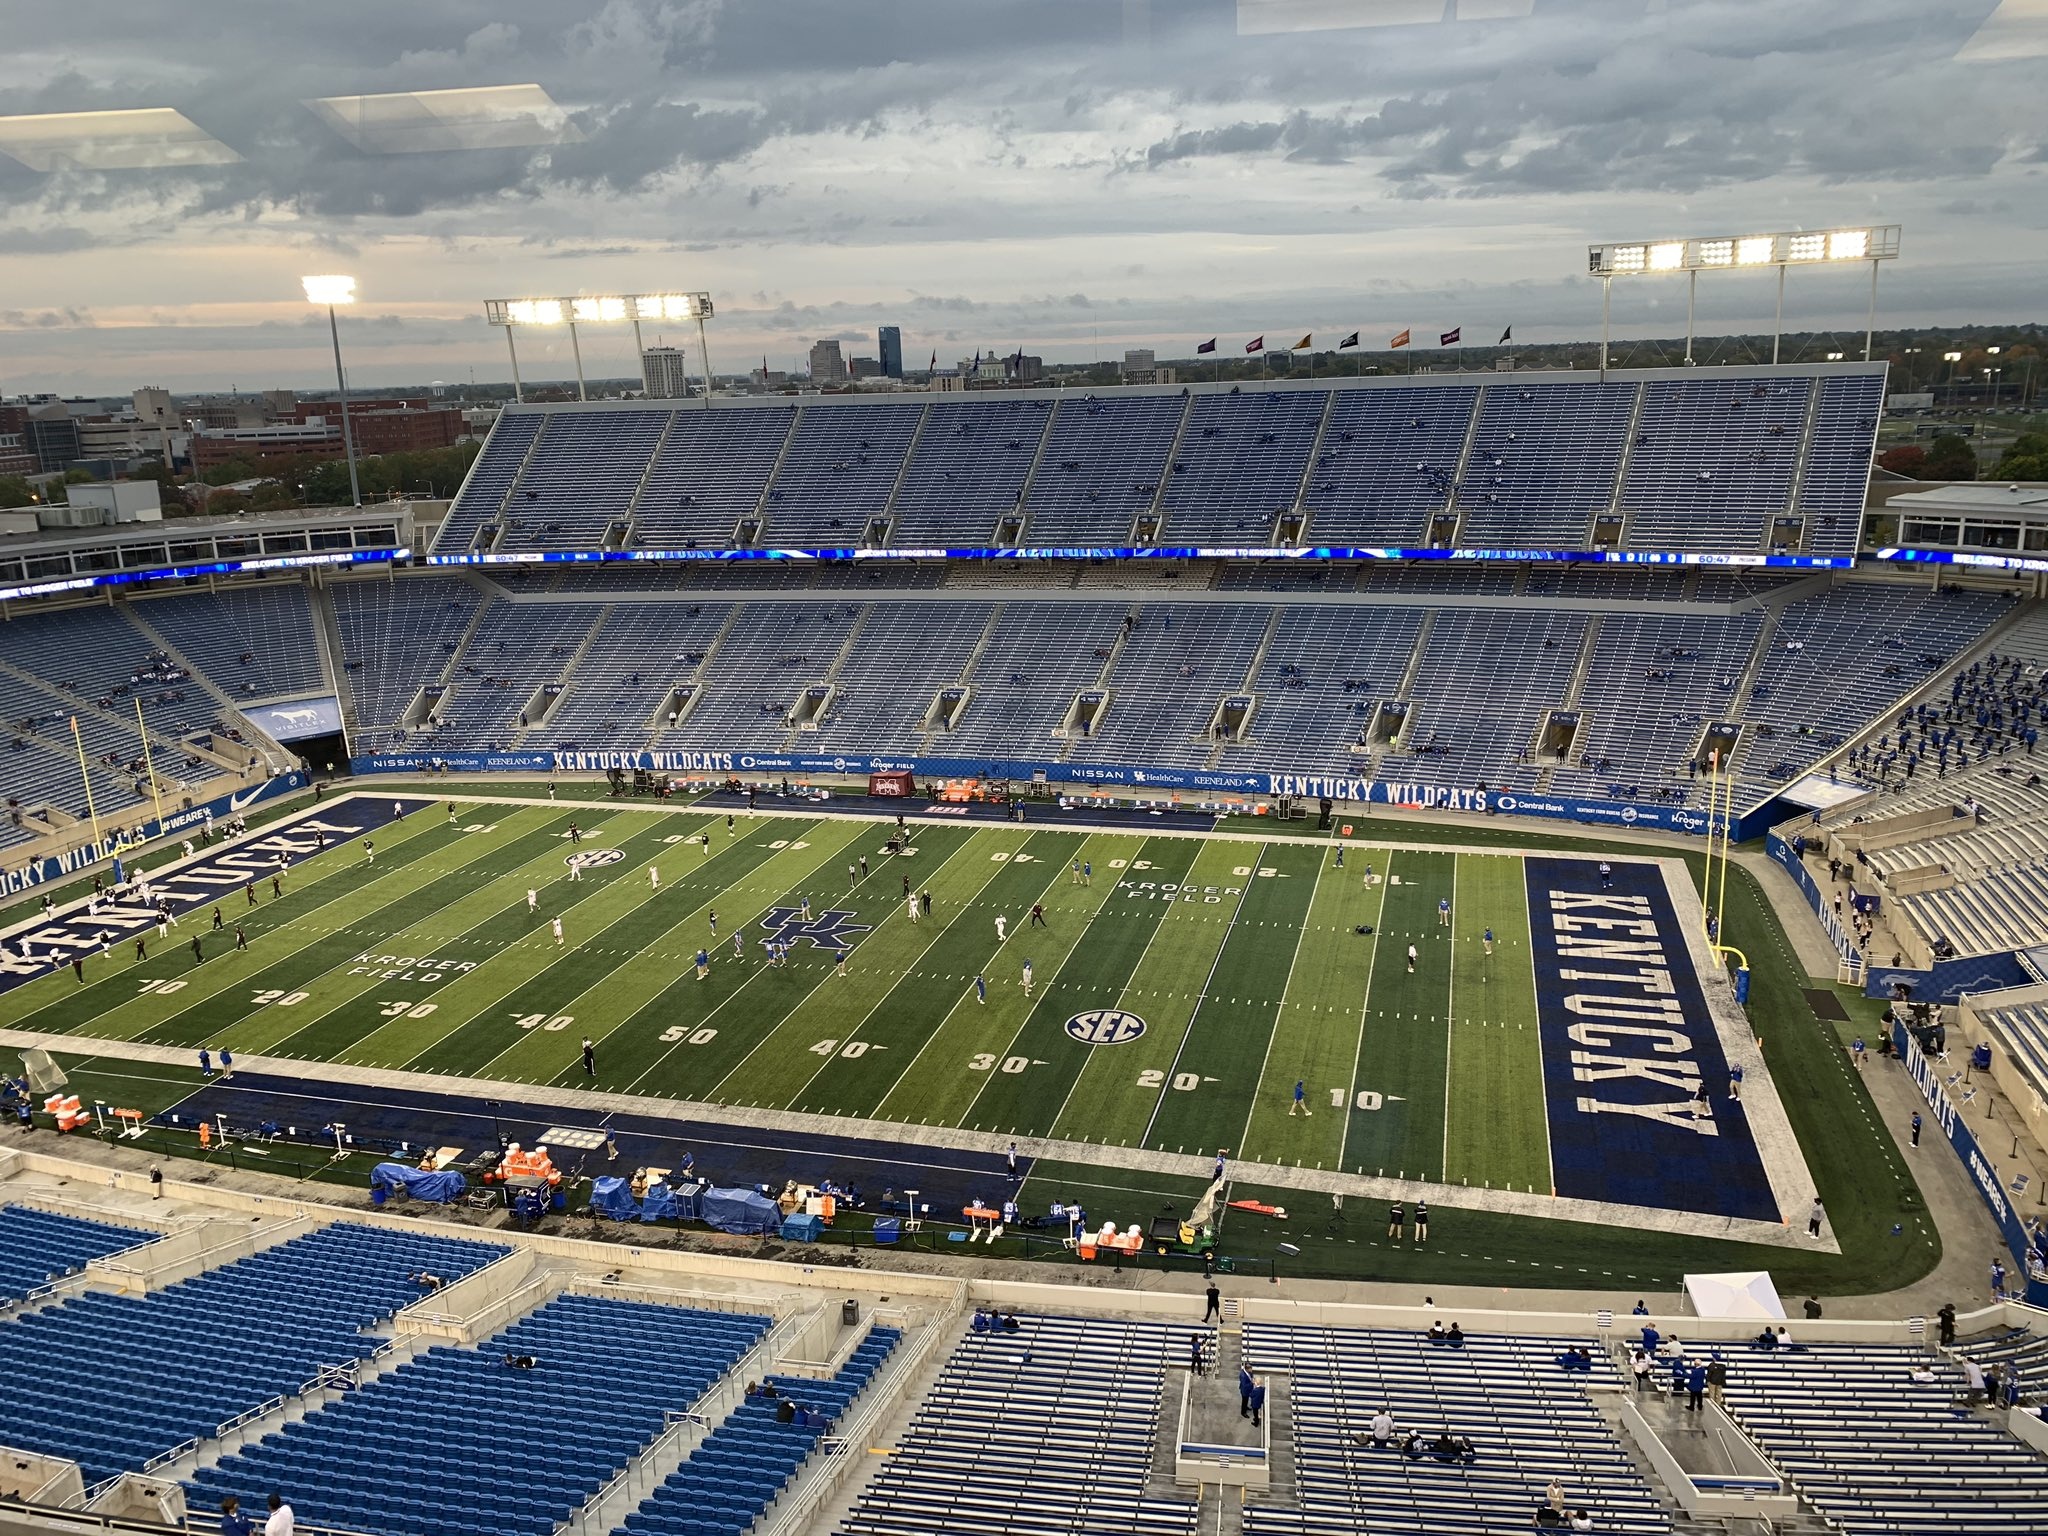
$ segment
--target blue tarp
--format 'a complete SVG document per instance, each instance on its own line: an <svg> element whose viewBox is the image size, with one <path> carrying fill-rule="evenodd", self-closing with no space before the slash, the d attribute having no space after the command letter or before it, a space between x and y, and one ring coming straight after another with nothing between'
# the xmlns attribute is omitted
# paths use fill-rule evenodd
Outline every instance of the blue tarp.
<svg viewBox="0 0 2048 1536"><path fill-rule="evenodd" d="M773 1202L750 1189L712 1187L705 1190L700 1199L700 1214L705 1222L723 1231L739 1234L763 1234L777 1231L781 1220L779 1211Z"/></svg>
<svg viewBox="0 0 2048 1536"><path fill-rule="evenodd" d="M414 1198L435 1203L449 1203L459 1197L467 1187L464 1175L451 1170L429 1171L393 1162L384 1162L375 1166L371 1176L372 1189L401 1190Z"/></svg>
<svg viewBox="0 0 2048 1536"><path fill-rule="evenodd" d="M822 1219L815 1215L793 1214L782 1222L780 1236L786 1240L809 1243L816 1243L819 1239L823 1224Z"/></svg>
<svg viewBox="0 0 2048 1536"><path fill-rule="evenodd" d="M678 1215L678 1206L674 1193L663 1183L657 1181L649 1184L639 1216L642 1222L651 1222L664 1219L675 1219Z"/></svg>
<svg viewBox="0 0 2048 1536"><path fill-rule="evenodd" d="M634 1219L639 1213L638 1203L632 1198L627 1180L616 1177L602 1177L594 1180L590 1202L593 1213L615 1220L622 1221Z"/></svg>

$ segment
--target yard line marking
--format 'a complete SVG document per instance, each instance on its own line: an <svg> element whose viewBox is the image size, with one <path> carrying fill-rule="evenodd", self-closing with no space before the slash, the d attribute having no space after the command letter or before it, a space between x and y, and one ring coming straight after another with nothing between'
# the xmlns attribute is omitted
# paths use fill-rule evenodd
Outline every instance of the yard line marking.
<svg viewBox="0 0 2048 1536"><path fill-rule="evenodd" d="M1233 1144L1241 1156L1247 1156L1252 1123L1259 1106L1259 1092L1264 1083L1285 1005L1285 993L1291 988L1307 931L1305 922L1298 936L1282 998L1274 1004L1275 1013L1268 1035L1267 1047L1260 1068L1253 1081L1253 1095L1247 1110L1245 1124L1238 1138ZM1319 857L1316 876L1309 898L1311 910L1318 894L1326 862Z"/></svg>
<svg viewBox="0 0 2048 1536"><path fill-rule="evenodd" d="M1456 927L1461 911L1458 895L1458 873L1463 859L1453 854L1453 871L1451 900L1450 963L1447 978L1445 1033L1446 1050L1444 1071L1443 1134L1439 1165L1444 1183L1451 1183L1451 1176L1448 1164L1450 1120L1452 1103L1451 1084L1453 1065L1453 1033L1455 1013Z"/></svg>
<svg viewBox="0 0 2048 1536"><path fill-rule="evenodd" d="M1180 1037L1173 1060L1140 1140L1141 1146L1149 1142L1167 1091L1167 1087L1178 1073L1188 1039L1192 1036L1203 1008L1210 999L1210 993L1222 955L1229 941L1230 929L1227 925L1225 934L1215 948L1210 969L1198 993L1196 1004ZM1261 866L1272 843L1261 843L1253 862L1254 874L1244 879L1239 891L1239 901L1234 908L1230 922L1233 926L1256 877L1256 869Z"/></svg>

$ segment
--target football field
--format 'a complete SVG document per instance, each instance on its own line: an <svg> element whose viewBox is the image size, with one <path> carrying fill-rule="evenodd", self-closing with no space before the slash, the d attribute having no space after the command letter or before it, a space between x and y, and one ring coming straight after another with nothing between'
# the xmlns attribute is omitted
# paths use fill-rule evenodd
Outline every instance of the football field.
<svg viewBox="0 0 2048 1536"><path fill-rule="evenodd" d="M31 955L0 960L0 1027L511 1082L586 1088L708 1105L1201 1155L1414 1181L1778 1221L1740 1108L1697 1123L1687 1102L1697 1081L1718 1101L1728 1072L1661 866L1649 858L1601 878L1590 860L1330 842L924 820L900 854L888 819L472 800L448 803L356 794L155 878L180 919L164 936L144 904L67 914L24 935ZM1615 1037L1682 1036L1691 1055L1675 1066L1626 1060ZM1604 980L1622 992L1587 1002Z"/></svg>

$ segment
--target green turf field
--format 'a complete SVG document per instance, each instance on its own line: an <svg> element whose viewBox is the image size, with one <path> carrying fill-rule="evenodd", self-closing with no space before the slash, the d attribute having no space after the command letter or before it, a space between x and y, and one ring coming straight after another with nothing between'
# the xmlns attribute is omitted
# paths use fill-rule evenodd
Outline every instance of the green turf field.
<svg viewBox="0 0 2048 1536"><path fill-rule="evenodd" d="M64 971L0 997L0 1025L535 1083L583 1084L581 1039L596 1041L596 1086L631 1093L1190 1152L1227 1147L1239 1158L1548 1192L1549 1173L1521 861L1509 855L1388 851L1353 842L1340 869L1327 843L1041 830L1006 824L923 827L909 856L886 855L887 823L843 817L753 819L596 806L470 803L452 823L436 810L381 829L373 863L352 843L298 865L281 896L230 894L219 935L195 915L138 961L126 943L90 965L85 986ZM822 945L799 937L785 967L767 964L762 916L809 897ZM1093 1046L1068 1035L1069 1019L1099 1009L1142 1018L1142 1036ZM931 897L931 915L911 920L904 880ZM850 941L842 974L829 943L842 930ZM1453 926L1436 921L1443 896L1455 900ZM193 931L207 934L203 963L188 948ZM1489 960L1478 937L1490 925L1498 941ZM1309 1113L1290 1113L1297 1079Z"/></svg>

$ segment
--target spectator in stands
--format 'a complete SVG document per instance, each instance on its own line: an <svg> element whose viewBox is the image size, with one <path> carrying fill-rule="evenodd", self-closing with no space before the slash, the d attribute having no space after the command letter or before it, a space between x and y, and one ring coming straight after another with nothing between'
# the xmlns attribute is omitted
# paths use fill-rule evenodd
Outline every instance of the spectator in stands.
<svg viewBox="0 0 2048 1536"><path fill-rule="evenodd" d="M1727 1378L1727 1366L1717 1353L1706 1367L1706 1383L1708 1394L1717 1405L1722 1404Z"/></svg>
<svg viewBox="0 0 2048 1536"><path fill-rule="evenodd" d="M1568 1521L1567 1528L1574 1532L1591 1532L1595 1528L1589 1512L1582 1507L1573 1511Z"/></svg>
<svg viewBox="0 0 2048 1536"><path fill-rule="evenodd" d="M1263 1423L1263 1412L1267 1395L1267 1387L1255 1376L1251 1398L1252 1422L1256 1428Z"/></svg>
<svg viewBox="0 0 2048 1536"><path fill-rule="evenodd" d="M263 1536L293 1536L295 1517L291 1506L284 1501L281 1494L274 1492L268 1496L267 1505L269 1512L263 1530Z"/></svg>
<svg viewBox="0 0 2048 1536"><path fill-rule="evenodd" d="M1465 1340L1458 1322L1454 1320L1451 1324L1445 1341L1452 1347L1462 1347Z"/></svg>
<svg viewBox="0 0 2048 1536"><path fill-rule="evenodd" d="M1632 1315L1639 1316L1648 1316L1649 1312L1645 1300L1639 1299L1632 1310Z"/></svg>
<svg viewBox="0 0 2048 1536"><path fill-rule="evenodd" d="M1430 1343L1444 1343L1448 1338L1448 1333L1442 1320L1435 1320L1428 1330L1426 1337Z"/></svg>
<svg viewBox="0 0 2048 1536"><path fill-rule="evenodd" d="M1953 1345L1956 1337L1956 1310L1952 1302L1945 1302L1937 1313L1940 1344L1945 1347Z"/></svg>
<svg viewBox="0 0 2048 1536"><path fill-rule="evenodd" d="M220 1503L218 1529L221 1536L251 1536L252 1528L248 1517L241 1513L239 1497L231 1494L223 1496Z"/></svg>
<svg viewBox="0 0 2048 1536"><path fill-rule="evenodd" d="M1384 1449L1391 1443L1396 1431L1395 1422L1389 1408L1383 1407L1374 1414L1370 1424L1369 1431L1372 1444L1377 1448Z"/></svg>
<svg viewBox="0 0 2048 1536"><path fill-rule="evenodd" d="M412 1283L429 1292L438 1290L446 1283L444 1278L431 1272L422 1270L411 1274L409 1278Z"/></svg>
<svg viewBox="0 0 2048 1536"><path fill-rule="evenodd" d="M1636 1388L1639 1392L1648 1389L1651 1385L1651 1359L1647 1352L1639 1347L1632 1354L1630 1365Z"/></svg>
<svg viewBox="0 0 2048 1536"><path fill-rule="evenodd" d="M1932 1367L1924 1362L1915 1365L1909 1373L1909 1379L1917 1384L1931 1384L1937 1381L1937 1374Z"/></svg>
<svg viewBox="0 0 2048 1536"><path fill-rule="evenodd" d="M529 1371L538 1365L537 1357L531 1354L515 1353L508 1352L503 1357L503 1364L509 1369Z"/></svg>
<svg viewBox="0 0 2048 1536"><path fill-rule="evenodd" d="M1704 1396L1708 1383L1708 1371L1705 1365L1695 1362L1686 1373L1685 1385L1688 1396L1687 1411L1698 1412L1702 1410Z"/></svg>
<svg viewBox="0 0 2048 1536"><path fill-rule="evenodd" d="M778 1406L776 1415L778 1423L789 1424L794 1422L796 1414L796 1407L789 1399L783 1399Z"/></svg>

